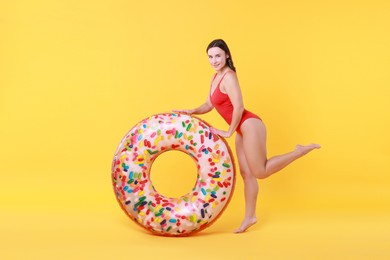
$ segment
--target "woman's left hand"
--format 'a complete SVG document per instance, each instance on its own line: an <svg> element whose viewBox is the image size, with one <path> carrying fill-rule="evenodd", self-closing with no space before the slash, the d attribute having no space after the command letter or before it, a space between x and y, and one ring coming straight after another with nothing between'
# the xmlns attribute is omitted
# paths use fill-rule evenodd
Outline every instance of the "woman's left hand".
<svg viewBox="0 0 390 260"><path fill-rule="evenodd" d="M226 138L228 138L232 135L230 134L229 133L229 132L217 129L213 127L210 127L210 131L214 134L216 134L220 136Z"/></svg>

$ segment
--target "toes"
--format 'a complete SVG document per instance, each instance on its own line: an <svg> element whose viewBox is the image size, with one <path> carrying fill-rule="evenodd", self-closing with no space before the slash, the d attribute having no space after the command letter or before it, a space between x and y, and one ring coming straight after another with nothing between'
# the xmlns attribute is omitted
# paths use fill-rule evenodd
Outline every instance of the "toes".
<svg viewBox="0 0 390 260"><path fill-rule="evenodd" d="M234 233L237 234L244 232L241 230L235 230Z"/></svg>
<svg viewBox="0 0 390 260"><path fill-rule="evenodd" d="M240 226L241 227L237 229L233 232L236 233L242 233L244 232L252 226L258 222L256 221L258 220L254 219L248 222L242 223L242 225Z"/></svg>

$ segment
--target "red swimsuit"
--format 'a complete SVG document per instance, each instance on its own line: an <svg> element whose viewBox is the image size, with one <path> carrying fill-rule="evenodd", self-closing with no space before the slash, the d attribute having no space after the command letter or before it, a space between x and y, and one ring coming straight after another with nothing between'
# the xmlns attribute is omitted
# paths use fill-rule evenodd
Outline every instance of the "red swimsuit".
<svg viewBox="0 0 390 260"><path fill-rule="evenodd" d="M218 112L224 119L229 125L231 124L233 111L234 108L230 100L228 95L220 91L220 84L225 76L229 71L224 74L213 93L211 94L210 92L210 99L212 104L216 109ZM262 119L255 114L245 109L242 115L241 121L239 123L236 130L240 135L241 133L240 128L244 121L250 118L256 118L260 120ZM217 74L216 73L212 81L213 82Z"/></svg>

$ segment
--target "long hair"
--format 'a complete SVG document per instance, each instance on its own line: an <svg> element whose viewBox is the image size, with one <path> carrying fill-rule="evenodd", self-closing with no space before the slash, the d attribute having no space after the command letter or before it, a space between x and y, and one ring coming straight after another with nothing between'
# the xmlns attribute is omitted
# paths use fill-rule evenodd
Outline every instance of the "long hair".
<svg viewBox="0 0 390 260"><path fill-rule="evenodd" d="M223 50L227 54L228 58L227 57L226 62L229 68L236 72L236 69L233 62L232 57L232 56L228 47L225 41L221 39L215 39L217 40L213 40L208 46L206 50L207 53L209 49L214 47L218 47Z"/></svg>

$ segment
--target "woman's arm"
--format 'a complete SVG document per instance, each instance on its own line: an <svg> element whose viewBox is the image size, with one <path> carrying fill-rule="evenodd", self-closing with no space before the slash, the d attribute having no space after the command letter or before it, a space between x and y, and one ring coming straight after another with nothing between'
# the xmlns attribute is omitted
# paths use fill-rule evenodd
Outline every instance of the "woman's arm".
<svg viewBox="0 0 390 260"><path fill-rule="evenodd" d="M239 84L238 79L235 73L229 73L225 78L221 86L221 90L224 90L227 94L233 106L232 120L228 131L223 131L215 129L217 134L226 137L230 137L236 130L238 125L241 120L244 110L244 106L241 92Z"/></svg>
<svg viewBox="0 0 390 260"><path fill-rule="evenodd" d="M211 103L210 99L208 98L205 103L194 109L184 110L172 110L175 112L183 113L191 115L192 114L204 114L209 112L214 108Z"/></svg>
<svg viewBox="0 0 390 260"><path fill-rule="evenodd" d="M192 114L204 114L210 112L214 107L211 102L210 98L211 92L211 88L210 88L210 92L205 103L194 109L182 110L173 110L173 112L183 113L191 115ZM214 76L211 80L210 85L210 87L212 83L214 79Z"/></svg>

